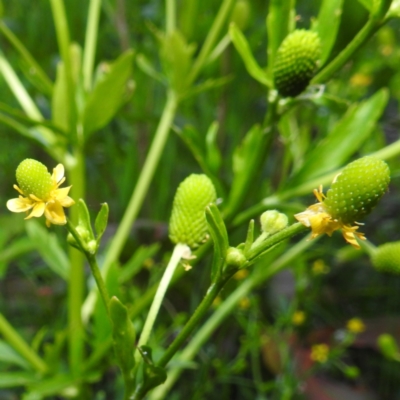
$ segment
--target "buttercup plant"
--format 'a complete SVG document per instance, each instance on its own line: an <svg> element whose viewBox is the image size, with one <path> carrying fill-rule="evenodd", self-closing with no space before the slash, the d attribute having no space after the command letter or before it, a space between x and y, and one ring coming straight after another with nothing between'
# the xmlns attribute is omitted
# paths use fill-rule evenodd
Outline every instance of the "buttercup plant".
<svg viewBox="0 0 400 400"><path fill-rule="evenodd" d="M19 2L7 4L0 25L0 34L8 43L0 54L0 73L9 90L0 103L0 123L37 145L53 159L52 170L33 157L41 152L30 148L13 155L18 197L7 201L8 211L24 214L27 238L8 213L5 217L0 242L8 247L0 251L0 273L7 280L5 265L29 267L31 276L51 288L57 278L65 281L57 293L63 312L54 312L52 320L42 328L37 308L26 320L22 335L12 324L24 324L24 320L7 319L8 306L0 317L2 360L0 379L4 387L16 384L15 395L25 399L68 398L78 400L103 397L127 400L178 398L196 391L197 398L217 399L221 392L214 387L226 381L240 398L292 398L308 387L300 382L309 378L297 372L288 335L280 338L287 366L277 370L280 378L266 382L259 350L274 354L274 343L261 343L266 326L279 331L276 304L288 304L292 334L315 333L314 303L263 295L275 284L270 279L285 268L292 268L299 287L307 292L307 268L312 261L333 258L324 276L349 257L356 264L366 252L378 271L397 273L398 242L371 244L391 234L384 229L385 217L362 228L364 218L372 212L391 185L396 185L400 140L387 145L381 129L376 128L392 95L392 105L399 99L394 83L388 90L372 77L397 65L397 41L386 39L397 33L391 25L371 42L367 41L391 19L395 24L400 16L398 4L389 0L354 2L323 0L315 16L303 11L304 2L287 0L256 4L245 0L222 0L218 6L212 2L166 0L165 7L146 7L125 2L114 5L90 0L84 45L72 42L67 19L84 12L61 0L50 0L59 54L48 58L60 62L43 66L29 53L30 41L20 41L6 24L14 20L9 13ZM311 359L322 368L336 363L350 378L360 373L342 361L348 346L366 326L359 317L343 330L346 344L327 346L323 338L311 352ZM370 71L372 84L362 93L349 82L360 71ZM357 33L347 31L349 14L368 18ZM347 243L339 252L329 239L309 240L332 235L339 229ZM96 65L97 36L102 37L100 55L116 61ZM31 269L29 253L35 249L51 271L40 267L37 255ZM246 369L246 391L232 378ZM307 207L301 199L313 190L317 201ZM227 347L234 358L227 369L222 352ZM317 319L328 324L334 320L327 309ZM374 63L370 62L371 52L382 50ZM323 275L314 292L322 295ZM109 47L107 36L112 31L116 36ZM9 25L23 30L32 24ZM190 379L178 380L184 370ZM19 65L27 75L19 79ZM43 48L35 48L35 54L44 54ZM118 41L123 54L116 56ZM397 82L397 70L389 81ZM256 289L262 287L263 302ZM246 70L253 81L241 75ZM256 60L266 58L264 67ZM198 379L208 375L207 383Z"/></svg>

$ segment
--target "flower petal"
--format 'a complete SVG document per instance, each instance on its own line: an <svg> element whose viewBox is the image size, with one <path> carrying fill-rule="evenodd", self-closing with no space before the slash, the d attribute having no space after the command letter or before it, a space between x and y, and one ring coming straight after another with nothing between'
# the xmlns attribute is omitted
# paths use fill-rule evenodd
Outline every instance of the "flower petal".
<svg viewBox="0 0 400 400"><path fill-rule="evenodd" d="M53 224L58 225L63 225L67 223L66 218L63 207L62 206L58 201L53 201L55 202L49 202L46 206L45 210L44 211L45 218L47 219L46 223L47 225L47 221Z"/></svg>
<svg viewBox="0 0 400 400"><path fill-rule="evenodd" d="M14 212L22 212L27 211L33 207L34 206L34 202L33 202L28 198L18 197L20 198L11 199L7 201L7 207L9 211Z"/></svg>
<svg viewBox="0 0 400 400"><path fill-rule="evenodd" d="M66 207L70 207L75 204L75 202L71 197L67 196L66 197L62 199L59 201L62 206L68 208Z"/></svg>
<svg viewBox="0 0 400 400"><path fill-rule="evenodd" d="M53 170L53 172L52 176L55 182L60 185L63 182L59 182L63 179L64 175L64 167L62 164L58 164Z"/></svg>
<svg viewBox="0 0 400 400"><path fill-rule="evenodd" d="M34 206L31 213L24 219L29 219L33 217L40 217L43 215L45 208L45 203L43 202L36 202L34 205Z"/></svg>
<svg viewBox="0 0 400 400"><path fill-rule="evenodd" d="M60 201L66 197L67 197L70 190L71 186L67 187L54 190L52 193L52 198L57 201Z"/></svg>

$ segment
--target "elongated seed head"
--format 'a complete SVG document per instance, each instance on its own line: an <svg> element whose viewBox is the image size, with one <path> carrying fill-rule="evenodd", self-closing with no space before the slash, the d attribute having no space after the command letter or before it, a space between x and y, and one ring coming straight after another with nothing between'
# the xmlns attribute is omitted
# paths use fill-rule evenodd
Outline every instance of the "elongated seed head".
<svg viewBox="0 0 400 400"><path fill-rule="evenodd" d="M305 90L318 68L318 63L321 53L321 45L319 37L315 32L304 30L296 30L285 38L278 49L274 63L273 70L274 83L276 88L281 95L287 97L293 97L298 95Z"/></svg>
<svg viewBox="0 0 400 400"><path fill-rule="evenodd" d="M377 271L382 272L394 274L400 274L400 241L383 244L378 247L371 258L372 263L374 267Z"/></svg>
<svg viewBox="0 0 400 400"><path fill-rule="evenodd" d="M16 171L16 177L19 187L27 197L31 194L44 201L46 201L50 195L54 185L52 178L46 166L38 161L33 159L26 159L20 163Z"/></svg>
<svg viewBox="0 0 400 400"><path fill-rule="evenodd" d="M327 197L324 201L324 207L332 217L346 224L352 224L356 221L360 221L365 216L369 214L387 190L390 180L390 171L388 165L383 161L375 157L367 156L359 159L347 165L343 170L336 178L327 193Z"/></svg>
<svg viewBox="0 0 400 400"><path fill-rule="evenodd" d="M205 214L205 207L216 200L216 192L213 184L207 176L202 174L192 174L183 181L179 186L175 195L169 227L169 235L172 242L186 244L193 248L199 246L207 237L207 224Z"/></svg>

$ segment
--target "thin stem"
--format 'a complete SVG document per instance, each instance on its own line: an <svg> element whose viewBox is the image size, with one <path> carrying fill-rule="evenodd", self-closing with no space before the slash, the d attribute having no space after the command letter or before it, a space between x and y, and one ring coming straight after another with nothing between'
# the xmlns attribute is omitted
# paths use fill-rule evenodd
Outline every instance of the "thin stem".
<svg viewBox="0 0 400 400"><path fill-rule="evenodd" d="M336 71L340 69L351 57L385 22L385 20L377 20L374 18L370 18L367 22L348 45L339 53L337 57L333 60L324 68L312 79L311 84L315 84L324 83L330 79Z"/></svg>
<svg viewBox="0 0 400 400"><path fill-rule="evenodd" d="M51 0L51 5L53 14L53 18L56 30L58 44L65 70L68 105L67 103L69 114L69 128L72 134L76 136L76 124L77 118L75 98L75 85L73 77L70 49L70 40L68 24L65 11L63 0Z"/></svg>
<svg viewBox="0 0 400 400"><path fill-rule="evenodd" d="M8 343L22 356L30 363L35 370L41 373L46 373L48 370L48 366L38 355L26 342L19 334L11 325L1 313L0 316L0 332Z"/></svg>
<svg viewBox="0 0 400 400"><path fill-rule="evenodd" d="M176 28L176 0L166 0L166 33L169 34L173 32Z"/></svg>
<svg viewBox="0 0 400 400"><path fill-rule="evenodd" d="M82 68L83 76L83 83L85 91L90 91L92 86L92 78L96 49L97 37L98 31L98 27L101 5L101 0L91 0L88 13L87 29L86 30L84 51L83 58L83 64Z"/></svg>
<svg viewBox="0 0 400 400"><path fill-rule="evenodd" d="M32 73L38 77L47 93L51 94L53 90L53 83L23 44L14 34L7 26L3 21L0 21L0 30L4 35L30 66L33 70Z"/></svg>
<svg viewBox="0 0 400 400"><path fill-rule="evenodd" d="M174 92L169 91L166 104L159 124L149 152L137 183L124 215L116 233L113 238L106 255L102 269L102 274L107 274L110 267L118 258L131 229L133 223L137 216L146 194L163 151L170 129L171 125L175 116L178 100ZM84 317L86 318L91 313L95 303L97 295L95 291L92 291L86 301L84 308Z"/></svg>
<svg viewBox="0 0 400 400"><path fill-rule="evenodd" d="M154 298L146 320L138 343L138 347L146 345L153 327L154 323L159 311L167 289L168 289L171 280L176 268L185 252L187 252L188 248L187 245L181 244L177 244L174 248L172 255L161 280ZM139 362L141 358L140 353L137 351L135 355L136 362Z"/></svg>
<svg viewBox="0 0 400 400"><path fill-rule="evenodd" d="M109 304L110 298L103 279L98 266L97 260L94 254L91 253L87 250L85 242L82 240L73 223L67 218L67 222L66 226L69 232L70 232L81 248L88 262L97 285L99 291L108 314L109 314Z"/></svg>
<svg viewBox="0 0 400 400"><path fill-rule="evenodd" d="M69 343L69 354L71 371L78 375L80 373L84 356L84 330L81 315L81 311L84 295L85 282L84 271L84 258L83 254L70 246L69 250L70 270L68 282L68 325L69 333L68 337ZM84 156L81 151L76 150L74 155L77 163L71 168L68 169L68 174L69 180L72 185L72 196L77 199L84 198L85 190L85 169ZM76 224L78 220L78 207L72 207L70 213L70 219Z"/></svg>
<svg viewBox="0 0 400 400"><path fill-rule="evenodd" d="M221 31L228 17L235 2L235 0L224 0L221 6L210 30L207 36L199 54L197 58L194 63L188 79L189 84L195 81L200 71L206 62L213 48L217 41Z"/></svg>

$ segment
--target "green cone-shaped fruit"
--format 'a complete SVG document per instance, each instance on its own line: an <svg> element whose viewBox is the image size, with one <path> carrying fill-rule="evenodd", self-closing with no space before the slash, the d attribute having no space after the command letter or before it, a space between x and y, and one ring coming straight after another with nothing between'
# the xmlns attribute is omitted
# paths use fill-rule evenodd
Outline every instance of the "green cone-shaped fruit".
<svg viewBox="0 0 400 400"><path fill-rule="evenodd" d="M198 246L207 238L207 224L205 214L205 207L216 200L216 192L213 184L209 178L205 175L199 174L192 174L183 181L179 186L175 195L169 227L169 235L172 242L185 244L193 248Z"/></svg>
<svg viewBox="0 0 400 400"><path fill-rule="evenodd" d="M400 241L396 241L398 242L393 242L384 244L378 247L371 258L372 263L375 269L380 272L384 272L394 274L400 274Z"/></svg>
<svg viewBox="0 0 400 400"><path fill-rule="evenodd" d="M324 207L329 214L335 219L339 220L344 223L352 225L354 222L359 221L365 216L371 212L385 192L387 191L390 180L390 171L388 165L383 161L375 157L370 156L366 156L355 161L347 165L334 181L327 193L327 197L324 201Z"/></svg>
<svg viewBox="0 0 400 400"><path fill-rule="evenodd" d="M19 187L27 197L31 194L35 195L38 198L45 201L47 200L54 186L52 178L46 166L38 161L31 159L26 159L20 163L16 171L16 177Z"/></svg>
<svg viewBox="0 0 400 400"><path fill-rule="evenodd" d="M315 32L304 30L295 30L284 39L277 52L273 68L274 83L276 88L281 95L285 97L293 97L298 95L305 90L316 71L318 67L318 63L321 53L321 45L319 37Z"/></svg>

